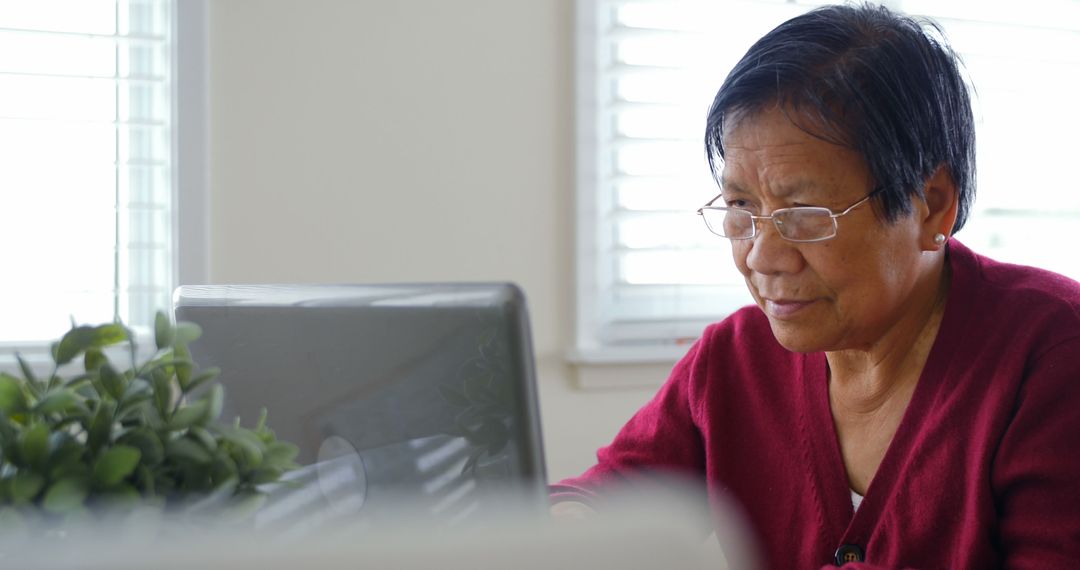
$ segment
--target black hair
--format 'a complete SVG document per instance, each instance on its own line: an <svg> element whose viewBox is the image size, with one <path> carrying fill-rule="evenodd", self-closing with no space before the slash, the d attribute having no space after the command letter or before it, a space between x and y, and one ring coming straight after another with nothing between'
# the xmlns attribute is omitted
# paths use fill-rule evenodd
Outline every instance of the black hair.
<svg viewBox="0 0 1080 570"><path fill-rule="evenodd" d="M975 197L975 129L969 94L959 69L959 59L936 24L903 16L881 6L866 4L822 7L785 22L757 41L730 72L716 95L708 115L705 140L707 158L714 177L719 177L719 167L724 158L724 120L760 111L778 104L800 128L819 138L854 149L863 156L878 187L877 209L889 223L911 212L910 196L921 196L925 181L944 165L956 185L960 197L954 233L963 227Z"/></svg>

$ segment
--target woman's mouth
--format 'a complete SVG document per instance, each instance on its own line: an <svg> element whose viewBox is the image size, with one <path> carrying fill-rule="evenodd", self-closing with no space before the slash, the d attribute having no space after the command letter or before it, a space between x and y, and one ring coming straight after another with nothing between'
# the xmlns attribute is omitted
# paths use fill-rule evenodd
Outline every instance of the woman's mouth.
<svg viewBox="0 0 1080 570"><path fill-rule="evenodd" d="M795 316L806 308L813 304L814 300L790 300L780 299L776 300L768 299L764 299L764 310L768 316L778 319L788 319Z"/></svg>

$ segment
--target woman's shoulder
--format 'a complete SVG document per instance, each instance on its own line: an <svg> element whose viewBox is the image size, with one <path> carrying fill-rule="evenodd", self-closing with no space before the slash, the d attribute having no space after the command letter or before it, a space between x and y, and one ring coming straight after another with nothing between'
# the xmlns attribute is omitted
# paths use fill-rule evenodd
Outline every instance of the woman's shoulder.
<svg viewBox="0 0 1080 570"><path fill-rule="evenodd" d="M984 348L991 346L1036 357L1055 347L1074 344L1080 341L1080 283L1060 274L1034 267L997 261L962 247L952 252L953 284L946 309L948 317L949 305L955 306L951 335L964 337Z"/></svg>
<svg viewBox="0 0 1080 570"><path fill-rule="evenodd" d="M1000 261L973 252L969 249L961 247L953 253L961 258L954 265L954 269L972 273L968 288L973 297L980 298L986 302L1026 316L1030 319L1045 315L1061 319L1070 319L1080 323L1080 283L1071 278L1045 269Z"/></svg>

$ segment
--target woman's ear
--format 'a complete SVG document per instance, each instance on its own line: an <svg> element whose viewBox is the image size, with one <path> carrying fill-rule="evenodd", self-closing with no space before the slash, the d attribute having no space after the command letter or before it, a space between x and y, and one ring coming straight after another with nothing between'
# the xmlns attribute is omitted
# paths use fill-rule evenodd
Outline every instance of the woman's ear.
<svg viewBox="0 0 1080 570"><path fill-rule="evenodd" d="M956 185L947 166L943 164L926 180L923 191L926 208L922 222L920 241L924 251L937 251L943 248L945 243L949 238L957 216L958 209L959 193Z"/></svg>

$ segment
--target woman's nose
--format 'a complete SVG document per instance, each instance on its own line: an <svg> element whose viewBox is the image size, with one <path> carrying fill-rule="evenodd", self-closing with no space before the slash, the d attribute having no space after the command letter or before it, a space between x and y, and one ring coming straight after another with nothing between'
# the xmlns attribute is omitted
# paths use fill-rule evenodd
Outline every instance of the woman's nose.
<svg viewBox="0 0 1080 570"><path fill-rule="evenodd" d="M749 269L759 274L795 273L802 269L804 261L798 248L798 244L787 240L781 237L772 219L756 219L757 231L755 237L750 240L751 244L746 256L746 264Z"/></svg>

